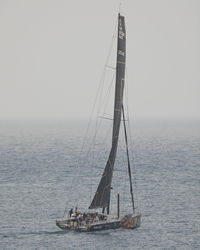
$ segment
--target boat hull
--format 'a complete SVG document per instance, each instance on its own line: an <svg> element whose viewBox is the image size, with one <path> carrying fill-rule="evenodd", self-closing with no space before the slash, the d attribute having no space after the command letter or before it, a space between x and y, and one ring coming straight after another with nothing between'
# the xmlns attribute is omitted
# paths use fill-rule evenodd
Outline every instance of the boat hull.
<svg viewBox="0 0 200 250"><path fill-rule="evenodd" d="M141 220L141 214L133 215L129 214L131 215L125 215L123 218L119 219L106 220L106 221L88 224L80 224L76 221L68 220L58 220L56 221L56 225L63 230L70 230L78 232L88 232L105 230L114 229L134 229L140 226Z"/></svg>

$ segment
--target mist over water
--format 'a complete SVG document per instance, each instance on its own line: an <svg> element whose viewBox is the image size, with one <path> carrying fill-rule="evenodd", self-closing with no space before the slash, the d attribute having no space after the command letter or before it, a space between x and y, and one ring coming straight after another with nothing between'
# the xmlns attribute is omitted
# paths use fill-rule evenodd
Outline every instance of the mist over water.
<svg viewBox="0 0 200 250"><path fill-rule="evenodd" d="M96 138L94 150L96 154L89 154L82 158L80 153L84 135L87 125L85 121L74 120L68 121L11 121L1 120L0 125L0 208L0 219L1 223L0 234L0 241L1 249L189 249L200 249L199 235L200 231L200 178L200 123L196 121L171 121L161 120L155 121L139 120L132 121L133 157L132 172L136 183L134 187L136 203L142 213L142 222L141 227L135 230L114 230L92 233L83 233L65 232L56 227L55 219L63 216L65 207L78 204L81 210L87 209L95 192L105 165L105 161L108 155L110 134L108 137L108 143L102 143L100 138ZM128 210L130 206L128 196L128 185L124 152L122 140L119 145L113 182L112 201L112 212L116 210L115 193L125 194L125 204L121 203L121 212ZM89 133L85 140L84 152L86 153L91 142L92 134Z"/></svg>

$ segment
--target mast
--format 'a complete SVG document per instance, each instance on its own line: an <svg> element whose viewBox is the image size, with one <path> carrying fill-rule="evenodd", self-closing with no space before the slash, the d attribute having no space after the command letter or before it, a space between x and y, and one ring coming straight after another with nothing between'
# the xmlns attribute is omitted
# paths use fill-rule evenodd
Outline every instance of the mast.
<svg viewBox="0 0 200 250"><path fill-rule="evenodd" d="M107 207L107 214L109 214L110 200L111 185L114 165L117 151L118 144L118 140L120 128L122 111L123 99L124 86L125 74L126 50L126 39L125 20L124 16L118 15L118 30L117 49L116 72L115 94L114 107L113 131L112 134L112 143L110 152L107 163L104 170L99 184L97 190L91 203L89 209L99 208L103 208L103 212Z"/></svg>

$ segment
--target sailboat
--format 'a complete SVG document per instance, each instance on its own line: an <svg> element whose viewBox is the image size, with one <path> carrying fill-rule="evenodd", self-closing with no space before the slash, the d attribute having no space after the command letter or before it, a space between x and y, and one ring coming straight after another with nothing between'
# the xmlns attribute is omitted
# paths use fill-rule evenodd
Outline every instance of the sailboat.
<svg viewBox="0 0 200 250"><path fill-rule="evenodd" d="M125 17L118 13L118 24L117 47L116 73L115 88L114 111L112 134L112 140L110 153L99 184L89 207L89 211L95 211L91 212L80 213L77 208L73 211L70 211L68 218L65 218L56 220L56 225L63 230L71 230L79 232L87 232L121 228L124 229L133 229L139 227L141 222L141 213L135 209L133 192L130 161L129 158L129 153L127 133L124 108L123 102L123 98L125 79L126 55L126 40ZM125 141L129 180L131 201L132 205L131 211L127 214L120 214L120 194L117 195L117 215L111 215L110 206L110 199L112 186L111 186L115 161L118 145L120 126L123 121ZM97 209L102 209L102 212L97 212Z"/></svg>

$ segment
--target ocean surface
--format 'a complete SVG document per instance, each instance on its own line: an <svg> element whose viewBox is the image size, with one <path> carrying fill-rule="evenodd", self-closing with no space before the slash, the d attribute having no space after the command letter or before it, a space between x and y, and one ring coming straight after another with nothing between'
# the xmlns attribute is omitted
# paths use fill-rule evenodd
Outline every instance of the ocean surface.
<svg viewBox="0 0 200 250"><path fill-rule="evenodd" d="M99 139L95 138L95 146L90 146L94 153L86 149L91 140L90 134L83 139L87 125L87 123L76 120L72 121L12 121L0 120L0 127L0 249L79 249L83 250L96 249L200 249L200 122L190 121L136 121L131 128L133 143L133 156L132 171L134 182L134 194L137 208L142 212L142 222L140 228L133 230L113 230L91 233L79 233L63 231L56 227L55 220L63 216L65 208L78 205L81 212L88 208L92 199L102 173L109 150L109 143L102 144ZM112 211L116 212L116 193L121 192L125 202L121 202L121 212L131 209L127 195L129 194L128 190L127 167L125 161L123 143L118 147L118 158L113 178L112 203Z"/></svg>

